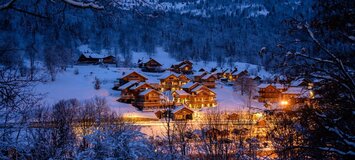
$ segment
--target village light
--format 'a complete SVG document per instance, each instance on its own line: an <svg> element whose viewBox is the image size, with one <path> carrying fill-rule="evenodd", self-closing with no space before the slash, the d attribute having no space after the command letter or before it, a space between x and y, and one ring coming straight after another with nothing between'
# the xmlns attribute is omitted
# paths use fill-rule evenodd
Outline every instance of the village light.
<svg viewBox="0 0 355 160"><path fill-rule="evenodd" d="M289 101L283 100L279 103L284 106L290 104L287 102Z"/></svg>
<svg viewBox="0 0 355 160"><path fill-rule="evenodd" d="M255 116L258 120L259 119L263 117L263 114L261 113L256 113Z"/></svg>

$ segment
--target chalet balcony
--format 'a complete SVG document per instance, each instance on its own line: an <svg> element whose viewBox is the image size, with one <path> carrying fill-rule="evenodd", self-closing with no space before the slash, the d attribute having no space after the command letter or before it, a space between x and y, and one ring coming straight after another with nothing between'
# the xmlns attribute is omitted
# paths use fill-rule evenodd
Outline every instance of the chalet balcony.
<svg viewBox="0 0 355 160"><path fill-rule="evenodd" d="M135 102L134 104L139 107L144 107L142 108L147 107L160 107L163 105L159 102Z"/></svg>

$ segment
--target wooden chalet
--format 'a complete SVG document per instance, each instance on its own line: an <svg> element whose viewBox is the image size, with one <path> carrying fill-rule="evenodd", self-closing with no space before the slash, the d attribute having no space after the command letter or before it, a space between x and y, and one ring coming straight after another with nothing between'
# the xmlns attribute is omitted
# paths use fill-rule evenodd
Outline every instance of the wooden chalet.
<svg viewBox="0 0 355 160"><path fill-rule="evenodd" d="M111 64L115 63L115 57L111 55L105 55L90 53L92 54L88 53L82 53L78 59L78 62L81 63L90 63L94 64L103 63L113 63Z"/></svg>
<svg viewBox="0 0 355 160"><path fill-rule="evenodd" d="M190 97L191 95L184 90L176 90L172 92L173 102L174 100L175 104L179 105L188 104L190 99Z"/></svg>
<svg viewBox="0 0 355 160"><path fill-rule="evenodd" d="M218 79L224 78L228 78L227 77L226 73L228 69L218 68L215 69L217 70L212 72L215 72Z"/></svg>
<svg viewBox="0 0 355 160"><path fill-rule="evenodd" d="M162 107L161 98L161 93L153 89L148 89L144 91L140 93L139 93L133 105L142 110L147 109L154 108L158 108Z"/></svg>
<svg viewBox="0 0 355 160"><path fill-rule="evenodd" d="M182 86L182 89L187 92L190 93L192 90L193 89L200 85L199 83L195 82L190 82L186 83L186 84Z"/></svg>
<svg viewBox="0 0 355 160"><path fill-rule="evenodd" d="M160 86L162 91L168 90L172 90L171 91L182 89L180 88L191 80L184 75L182 74L179 75L175 73L166 73L159 78L160 82Z"/></svg>
<svg viewBox="0 0 355 160"><path fill-rule="evenodd" d="M161 72L165 71L161 68L162 66L162 64L161 64L157 61L154 59L150 58L147 62L143 62L139 63L139 68L142 68L142 71L149 72Z"/></svg>
<svg viewBox="0 0 355 160"><path fill-rule="evenodd" d="M193 73L192 68L193 63L190 61L186 60L184 61L177 63L179 64L172 65L170 69L175 72L178 73L187 74L191 74Z"/></svg>
<svg viewBox="0 0 355 160"><path fill-rule="evenodd" d="M134 80L129 82L128 82L125 84L119 87L118 90L121 91L121 94L118 100L118 101L122 102L131 103L135 98L135 97L134 93L129 89L133 86L139 83L139 81Z"/></svg>
<svg viewBox="0 0 355 160"><path fill-rule="evenodd" d="M313 97L310 95L311 91L307 89L305 88L307 87L288 87L286 91L282 92L281 98L282 100L283 101L287 103L287 105L294 105L298 103L303 103L307 100Z"/></svg>
<svg viewBox="0 0 355 160"><path fill-rule="evenodd" d="M234 80L233 79L233 74L234 74L239 70L235 67L234 69L229 69L229 72L228 70L224 72L223 77L224 78L228 79L230 81Z"/></svg>
<svg viewBox="0 0 355 160"><path fill-rule="evenodd" d="M203 77L209 73L206 72L198 72L194 74L193 77L193 81L196 82L200 82L201 84L202 80L202 76Z"/></svg>
<svg viewBox="0 0 355 160"><path fill-rule="evenodd" d="M280 84L273 84L275 85L269 84L261 84L257 87L258 89L258 94L259 92L258 101L261 102L269 102L273 103L280 102L281 100L282 91L283 93L286 89L286 87Z"/></svg>
<svg viewBox="0 0 355 160"><path fill-rule="evenodd" d="M238 71L233 73L230 75L228 80L230 81L234 81L233 82L237 80L237 79L241 77L246 76L249 74L247 70L242 70L244 71L238 72Z"/></svg>
<svg viewBox="0 0 355 160"><path fill-rule="evenodd" d="M176 106L178 107L174 107L176 108L172 110L171 111L172 116L171 116L173 120L177 121L182 120L192 120L193 118L193 113L195 112L187 107L183 106Z"/></svg>
<svg viewBox="0 0 355 160"><path fill-rule="evenodd" d="M262 82L262 78L259 76L249 76L250 78L258 84L260 84Z"/></svg>
<svg viewBox="0 0 355 160"><path fill-rule="evenodd" d="M215 99L216 97L216 93L211 90L210 89L203 85L200 85L191 90L190 95L191 93L190 99L188 102L188 107L193 108L211 107L215 107L217 104Z"/></svg>
<svg viewBox="0 0 355 160"><path fill-rule="evenodd" d="M180 86L181 84L180 88L183 84L184 85L191 81L186 75L182 74L181 73L178 77L180 81Z"/></svg>
<svg viewBox="0 0 355 160"><path fill-rule="evenodd" d="M211 74L207 74L201 78L201 83L207 87L210 88L215 88L216 84L216 82L215 82L217 79L215 75Z"/></svg>
<svg viewBox="0 0 355 160"><path fill-rule="evenodd" d="M163 75L159 78L160 82L161 89L162 91L171 90L173 91L179 89L181 85L178 77L180 75L178 75L174 73L167 73Z"/></svg>
<svg viewBox="0 0 355 160"><path fill-rule="evenodd" d="M119 79L119 84L122 85L130 81L137 80L135 81L144 82L147 80L148 80L148 78L141 74L135 71L129 73L125 75L124 75L120 78Z"/></svg>
<svg viewBox="0 0 355 160"><path fill-rule="evenodd" d="M307 87L308 89L312 89L314 84L313 83L311 80L305 78L302 78L298 79L291 81L290 86L293 87Z"/></svg>

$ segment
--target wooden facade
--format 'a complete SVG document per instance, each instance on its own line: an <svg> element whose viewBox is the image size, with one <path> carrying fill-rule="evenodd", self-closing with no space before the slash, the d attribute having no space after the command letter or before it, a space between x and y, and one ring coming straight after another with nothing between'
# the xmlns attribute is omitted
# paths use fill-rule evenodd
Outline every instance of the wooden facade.
<svg viewBox="0 0 355 160"><path fill-rule="evenodd" d="M193 63L190 61L186 60L184 61L183 61L177 64L173 65L172 65L170 69L175 72L178 73L187 74L191 74L193 73L192 68L193 70L193 65L192 67Z"/></svg>
<svg viewBox="0 0 355 160"><path fill-rule="evenodd" d="M147 78L141 74L137 73L139 72L134 71L132 72L122 76L119 80L120 85L122 85L130 81L134 81L135 80L140 82L144 82L149 79Z"/></svg>
<svg viewBox="0 0 355 160"><path fill-rule="evenodd" d="M160 82L160 86L162 91L169 90L173 91L176 90L180 90L182 86L189 82L191 80L184 75L182 74L179 75L174 73L169 73L164 75L160 78L159 77Z"/></svg>
<svg viewBox="0 0 355 160"><path fill-rule="evenodd" d="M115 63L115 57L111 55L107 56L98 54L91 54L83 53L83 55L82 53L78 59L78 62L81 63L90 63L94 64L103 63L111 63L111 64Z"/></svg>
<svg viewBox="0 0 355 160"><path fill-rule="evenodd" d="M190 109L184 106L179 106L177 107L171 111L172 116L171 116L173 120L177 121L182 120L192 120L193 118L193 112L194 114L193 110Z"/></svg>
<svg viewBox="0 0 355 160"><path fill-rule="evenodd" d="M175 103L175 104L179 105L188 104L191 96L190 94L183 90L175 90L177 91L173 91L172 94L173 100Z"/></svg>
<svg viewBox="0 0 355 160"><path fill-rule="evenodd" d="M182 86L182 89L187 92L190 93L192 90L193 89L200 85L199 83L195 82L188 82L188 83Z"/></svg>
<svg viewBox="0 0 355 160"><path fill-rule="evenodd" d="M202 77L203 77L209 73L206 72L198 72L193 75L193 80L194 82L198 82L201 83L202 81Z"/></svg>
<svg viewBox="0 0 355 160"><path fill-rule="evenodd" d="M207 87L210 88L215 88L216 86L216 82L214 82L218 79L217 78L215 75L211 74L208 74L204 76L201 78L201 83Z"/></svg>
<svg viewBox="0 0 355 160"><path fill-rule="evenodd" d="M196 108L211 107L215 107L217 104L215 98L216 98L216 94L211 90L207 88L207 87L203 85L200 85L193 89L192 88L190 95L191 93L190 99L188 105L191 108Z"/></svg>
<svg viewBox="0 0 355 160"><path fill-rule="evenodd" d="M154 59L151 58L146 62L139 63L139 67L142 68L142 71L149 72L161 72L165 71L161 68L162 66L162 64L161 64L157 61Z"/></svg>
<svg viewBox="0 0 355 160"><path fill-rule="evenodd" d="M282 91L283 93L286 89L285 87L279 84L275 85L267 84L262 84L258 86L258 94L259 92L258 101L261 102L269 102L273 103L280 102L282 97Z"/></svg>
<svg viewBox="0 0 355 160"><path fill-rule="evenodd" d="M133 105L142 110L147 109L154 108L158 108L162 107L161 98L160 99L161 93L153 89L149 89L144 91L140 93L139 93Z"/></svg>

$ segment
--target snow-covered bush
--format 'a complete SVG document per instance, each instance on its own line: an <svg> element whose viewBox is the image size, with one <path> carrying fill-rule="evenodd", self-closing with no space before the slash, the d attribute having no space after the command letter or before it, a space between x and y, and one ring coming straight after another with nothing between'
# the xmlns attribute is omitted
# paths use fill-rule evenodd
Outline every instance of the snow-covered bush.
<svg viewBox="0 0 355 160"><path fill-rule="evenodd" d="M79 72L78 68L75 68L74 73L74 75L78 75L79 73Z"/></svg>
<svg viewBox="0 0 355 160"><path fill-rule="evenodd" d="M99 79L96 77L95 76L94 87L97 91L98 90L101 88L101 83L100 79Z"/></svg>

